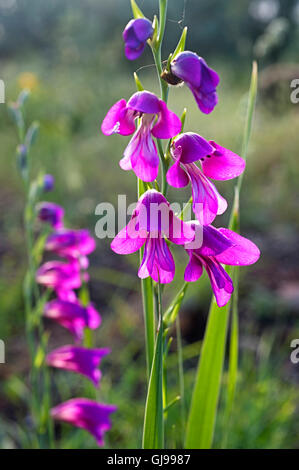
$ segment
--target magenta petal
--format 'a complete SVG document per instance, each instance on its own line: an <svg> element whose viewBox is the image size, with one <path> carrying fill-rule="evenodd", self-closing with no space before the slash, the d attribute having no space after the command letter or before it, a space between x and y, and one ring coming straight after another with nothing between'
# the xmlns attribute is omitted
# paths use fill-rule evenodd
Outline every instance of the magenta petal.
<svg viewBox="0 0 299 470"><path fill-rule="evenodd" d="M76 303L78 302L78 300L74 291L72 290L67 290L59 288L58 287L55 291L56 294L58 298L58 300L66 301Z"/></svg>
<svg viewBox="0 0 299 470"><path fill-rule="evenodd" d="M171 72L185 82L193 94L200 110L208 115L213 110L217 103L218 99L217 100L216 88L219 83L219 77L217 73L207 65L203 58L192 52L188 51L185 51L178 54L171 64Z"/></svg>
<svg viewBox="0 0 299 470"><path fill-rule="evenodd" d="M169 229L169 233L167 237L172 243L180 245L184 245L189 243L194 240L195 232L194 228L191 224L187 223L175 216L171 210L170 214Z"/></svg>
<svg viewBox="0 0 299 470"><path fill-rule="evenodd" d="M155 257L153 267L151 274L152 279L156 282L160 282L162 284L169 283L173 280L175 272L175 264L171 253L167 244L165 240L159 237L159 238L155 240Z"/></svg>
<svg viewBox="0 0 299 470"><path fill-rule="evenodd" d="M42 222L46 222L50 224L54 229L59 229L63 227L64 209L60 206L54 203L46 202L40 202L36 207L37 215L38 219Z"/></svg>
<svg viewBox="0 0 299 470"><path fill-rule="evenodd" d="M110 135L116 133L123 135L129 135L135 132L135 124L133 114L127 110L126 106L127 106L126 102L123 98L111 107L104 119L101 128L102 132L106 135Z"/></svg>
<svg viewBox="0 0 299 470"><path fill-rule="evenodd" d="M202 91L194 89L191 88L191 90L198 106L201 111L206 114L210 114L218 103L218 97L216 91L215 91L208 93L203 93Z"/></svg>
<svg viewBox="0 0 299 470"><path fill-rule="evenodd" d="M171 63L171 70L174 75L178 77L182 80L194 87L199 87L201 82L202 72L202 65L199 56L195 53L188 51L184 51L179 53L175 59Z"/></svg>
<svg viewBox="0 0 299 470"><path fill-rule="evenodd" d="M81 287L81 280L79 266L73 263L66 263L59 261L49 261L40 266L36 273L36 281L40 284L50 288L57 289L70 290L75 289Z"/></svg>
<svg viewBox="0 0 299 470"><path fill-rule="evenodd" d="M226 180L234 178L240 175L244 170L246 165L245 160L236 154L225 148L220 146L212 141L210 143L214 146L214 151L209 158L204 159L202 163L203 173L207 176L214 179L219 180Z"/></svg>
<svg viewBox="0 0 299 470"><path fill-rule="evenodd" d="M150 276L153 280L162 284L168 283L172 282L174 276L175 270L175 266L173 258L171 253L167 245L165 240L159 236L160 237L154 238L148 238L145 247L142 263L140 267L138 272L138 276L143 279Z"/></svg>
<svg viewBox="0 0 299 470"><path fill-rule="evenodd" d="M150 120L149 122L143 118L142 123L132 138L125 150L124 157L120 162L121 167L127 171L131 166L137 177L143 181L148 182L155 180L157 178L159 167L159 159L155 143L154 142L150 130Z"/></svg>
<svg viewBox="0 0 299 470"><path fill-rule="evenodd" d="M168 109L166 103L160 99L160 111L157 122L152 130L152 134L157 138L164 139L168 139L173 137L177 135L181 130L182 125L179 117L174 113Z"/></svg>
<svg viewBox="0 0 299 470"><path fill-rule="evenodd" d="M250 265L255 263L259 259L260 255L260 251L256 245L252 242L246 238L228 229L224 228L220 228L219 231L225 236L233 242L233 246L224 251L224 252L217 255L216 258L220 263L230 265Z"/></svg>
<svg viewBox="0 0 299 470"><path fill-rule="evenodd" d="M132 168L134 172L138 178L145 182L152 182L157 178L159 169L159 160L157 154L152 153L152 160L147 159L144 154L134 154L131 159ZM152 150L155 146L154 141L153 143Z"/></svg>
<svg viewBox="0 0 299 470"><path fill-rule="evenodd" d="M173 280L175 272L175 270L171 271L169 271L163 270L158 262L155 262L153 270L151 276L154 281L163 284L171 283Z"/></svg>
<svg viewBox="0 0 299 470"><path fill-rule="evenodd" d="M146 241L143 257L142 262L139 268L138 272L138 276L142 279L149 277L151 275L153 268L155 256L155 249L154 240L150 238L149 237Z"/></svg>
<svg viewBox="0 0 299 470"><path fill-rule="evenodd" d="M158 97L154 94L150 92L146 91L140 91L132 95L127 104L128 107L136 111L147 114L158 114L160 111L160 101Z"/></svg>
<svg viewBox="0 0 299 470"><path fill-rule="evenodd" d="M84 329L87 327L93 329L97 328L101 322L101 318L98 312L90 305L86 307L81 306L78 301L72 301L59 299L55 299L45 304L44 311L44 316L56 322L65 328L67 328L78 340L82 338Z"/></svg>
<svg viewBox="0 0 299 470"><path fill-rule="evenodd" d="M227 209L227 202L219 193L216 188L205 176L195 164L185 165L191 180L193 200L193 209L200 224L204 225L208 225L212 223L216 216L221 214Z"/></svg>
<svg viewBox="0 0 299 470"><path fill-rule="evenodd" d="M142 133L139 138L139 146L135 149L131 155L131 162L132 168L138 178L145 182L149 182L153 181L157 178L159 169L159 158L157 152L156 146L152 138L150 133L146 135Z"/></svg>
<svg viewBox="0 0 299 470"><path fill-rule="evenodd" d="M191 132L188 132L181 135L175 139L174 144L175 149L180 149L180 161L185 164L194 162L199 160L205 157L215 150L209 142L199 135Z"/></svg>
<svg viewBox="0 0 299 470"><path fill-rule="evenodd" d="M146 46L146 43L141 43L138 48L131 48L130 46L126 45L125 48L125 54L128 60L135 60L139 58L142 54Z"/></svg>
<svg viewBox="0 0 299 470"><path fill-rule="evenodd" d="M189 261L188 265L186 267L184 275L184 280L187 282L192 282L196 281L201 277L203 270L201 261L194 255L193 255L191 251L188 252L190 258Z"/></svg>
<svg viewBox="0 0 299 470"><path fill-rule="evenodd" d="M156 260L159 265L163 270L168 271L173 271L175 270L175 266L173 258L169 248L164 238L160 237L158 237L155 242L156 248Z"/></svg>
<svg viewBox="0 0 299 470"><path fill-rule="evenodd" d="M146 41L152 36L153 32L153 28L151 23L148 19L144 18L138 18L130 21L125 28L123 33L123 37L125 44L125 51L126 57L130 60L134 60L138 58L142 53L146 45Z"/></svg>
<svg viewBox="0 0 299 470"><path fill-rule="evenodd" d="M137 251L142 247L145 242L147 234L140 234L138 229L136 226L137 218L132 218L126 227L125 227L118 233L114 239L111 244L111 248L115 253L120 254L129 254L133 253Z"/></svg>
<svg viewBox="0 0 299 470"><path fill-rule="evenodd" d="M200 254L206 256L214 256L220 254L226 250L234 245L234 242L223 233L219 230L212 226L203 226L203 242L202 246L199 250Z"/></svg>
<svg viewBox="0 0 299 470"><path fill-rule="evenodd" d="M64 256L72 258L78 258L83 257L91 253L96 248L96 244L94 238L90 236L89 231L84 229L79 230L61 229L48 236L45 245L45 249L56 253L61 256Z"/></svg>
<svg viewBox="0 0 299 470"><path fill-rule="evenodd" d="M92 381L96 387L99 385L99 381L101 377L101 373L98 368L102 358L109 353L109 349L97 349L87 348L70 345L67 345L56 349L47 355L46 360L47 364L50 366L70 371L84 375Z"/></svg>
<svg viewBox="0 0 299 470"><path fill-rule="evenodd" d="M132 170L131 159L131 155L125 153L123 158L119 161L119 164L122 169L126 171Z"/></svg>
<svg viewBox="0 0 299 470"><path fill-rule="evenodd" d="M224 288L218 288L217 285L212 284L213 293L214 293L217 305L219 306L217 307L222 307L226 305L229 301L231 297L231 293L226 291Z"/></svg>
<svg viewBox="0 0 299 470"><path fill-rule="evenodd" d="M223 307L229 300L234 289L232 281L224 269L215 258L203 258L205 267L211 283L212 289L214 293L218 307Z"/></svg>
<svg viewBox="0 0 299 470"><path fill-rule="evenodd" d="M166 177L168 184L169 184L174 187L179 188L184 187L189 184L189 180L188 176L185 171L181 168L179 159L177 160L172 167L170 167L167 173Z"/></svg>
<svg viewBox="0 0 299 470"><path fill-rule="evenodd" d="M205 60L201 57L200 58L202 68L201 73L202 71L201 82L201 88L205 93L209 93L215 89L219 84L220 80L219 76L216 71L215 71L210 67L207 64Z"/></svg>
<svg viewBox="0 0 299 470"><path fill-rule="evenodd" d="M99 446L102 446L104 443L103 439L104 433L110 429L111 425L109 417L110 414L116 411L117 407L110 405L102 404L92 400L84 398L76 398L67 401L51 409L51 415L54 419L66 422L72 425L86 430L94 436Z"/></svg>
<svg viewBox="0 0 299 470"><path fill-rule="evenodd" d="M92 303L90 303L85 307L86 311L86 326L91 329L96 329L100 326L101 322L101 317L99 313L95 308Z"/></svg>
<svg viewBox="0 0 299 470"><path fill-rule="evenodd" d="M54 187L55 181L54 177L50 174L46 174L44 175L43 186L43 190L44 192L48 192L52 191Z"/></svg>

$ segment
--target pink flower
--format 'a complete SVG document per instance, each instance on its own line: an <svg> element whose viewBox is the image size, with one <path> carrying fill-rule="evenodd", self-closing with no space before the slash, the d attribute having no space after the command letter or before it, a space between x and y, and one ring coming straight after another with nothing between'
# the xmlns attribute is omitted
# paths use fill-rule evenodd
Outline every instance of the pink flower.
<svg viewBox="0 0 299 470"><path fill-rule="evenodd" d="M83 229L79 230L61 229L50 235L48 237L45 244L45 250L54 252L60 256L70 258L83 258L90 253L95 250L96 246L95 240L90 235L88 230Z"/></svg>
<svg viewBox="0 0 299 470"><path fill-rule="evenodd" d="M125 53L126 57L130 60L134 60L140 57L144 50L146 45L146 41L152 37L154 31L151 23L148 19L144 18L138 18L136 19L132 19L126 26L123 32L123 37L125 44Z"/></svg>
<svg viewBox="0 0 299 470"><path fill-rule="evenodd" d="M213 69L209 67L203 58L198 56L195 52L185 51L180 53L179 53L171 63L170 68L173 75L186 83L193 95L199 108L203 113L208 114L212 112L218 101L216 90L219 83L219 76Z"/></svg>
<svg viewBox="0 0 299 470"><path fill-rule="evenodd" d="M136 252L145 244L143 259L137 275L141 278L145 278L150 276L157 282L164 283L168 283L172 281L175 273L175 266L173 258L169 248L166 242L165 237L175 244L181 245L191 241L194 237L194 229L176 217L170 207L169 203L163 195L155 190L148 190L139 200L128 225L120 231L111 244L111 249L118 254L127 254Z"/></svg>
<svg viewBox="0 0 299 470"><path fill-rule="evenodd" d="M53 228L57 229L62 227L63 225L64 209L60 206L56 204L48 202L42 202L38 204L36 208L37 212L37 216L40 221L49 223Z"/></svg>
<svg viewBox="0 0 299 470"><path fill-rule="evenodd" d="M80 266L77 261L68 263L60 261L49 261L40 266L36 273L36 281L40 284L49 288L53 288L55 291L60 289L66 291L74 289L81 287L81 283Z"/></svg>
<svg viewBox="0 0 299 470"><path fill-rule="evenodd" d="M110 135L114 133L118 133L122 135L129 135L134 134L127 147L124 153L124 157L120 162L121 168L125 170L133 170L138 178L147 182L155 180L158 174L159 158L153 137L161 139L168 139L177 135L181 129L181 121L176 115L168 109L164 101L160 100L156 95L147 91L142 91L134 94L127 103L124 99L117 102L108 112L101 126L102 132L106 135ZM140 118L140 122L135 133L135 120Z"/></svg>
<svg viewBox="0 0 299 470"><path fill-rule="evenodd" d="M193 282L197 280L201 277L204 267L209 277L216 300L219 307L224 306L229 300L234 289L232 280L221 264L238 266L245 265L250 265L256 262L260 256L260 252L257 246L253 242L226 228L221 228L217 229L211 226L203 226L203 242L201 248L191 249L185 244L185 248L189 256L189 262L186 268L184 277L186 282ZM198 223L194 222L192 224L196 231L202 229Z"/></svg>
<svg viewBox="0 0 299 470"><path fill-rule="evenodd" d="M118 410L115 406L103 404L86 398L75 398L62 403L51 410L52 417L57 420L66 422L72 425L86 430L94 436L99 446L103 446L104 442L103 438L105 432L111 428L111 423L109 418L110 414Z"/></svg>
<svg viewBox="0 0 299 470"><path fill-rule="evenodd" d="M89 378L97 388L101 377L101 371L98 369L101 359L110 352L109 349L95 349L80 347L71 345L67 345L56 349L47 355L46 360L48 365L82 374Z"/></svg>
<svg viewBox="0 0 299 470"><path fill-rule="evenodd" d="M204 225L208 225L213 222L216 216L222 214L227 209L227 201L220 195L215 186L207 177L219 180L226 180L234 178L240 175L245 170L245 161L236 154L212 141L207 141L198 134L188 132L177 137L172 143L171 153L174 160L174 165L167 171L167 180L169 184L177 188L184 187L190 182L192 187L193 207L194 212L199 222ZM200 161L202 170L195 163L196 161Z"/></svg>
<svg viewBox="0 0 299 470"><path fill-rule="evenodd" d="M52 191L55 183L55 181L54 177L50 174L46 174L44 175L43 188L44 192L47 192Z"/></svg>
<svg viewBox="0 0 299 470"><path fill-rule="evenodd" d="M86 307L82 306L78 301L72 301L59 299L55 299L45 304L44 311L44 316L55 321L62 326L70 331L78 340L82 339L84 330L86 328L95 329L99 327L101 323L101 317L92 304L90 304Z"/></svg>

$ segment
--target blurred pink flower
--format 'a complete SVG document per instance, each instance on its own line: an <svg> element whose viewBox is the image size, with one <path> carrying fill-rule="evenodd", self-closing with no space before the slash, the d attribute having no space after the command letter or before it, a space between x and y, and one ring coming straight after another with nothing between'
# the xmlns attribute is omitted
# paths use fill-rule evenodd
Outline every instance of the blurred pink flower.
<svg viewBox="0 0 299 470"><path fill-rule="evenodd" d="M104 433L111 428L111 423L109 418L110 414L116 411L117 407L100 403L86 398L76 398L67 401L57 406L51 410L51 414L54 419L57 420L66 422L72 425L86 430L94 436L99 446L104 446Z"/></svg>

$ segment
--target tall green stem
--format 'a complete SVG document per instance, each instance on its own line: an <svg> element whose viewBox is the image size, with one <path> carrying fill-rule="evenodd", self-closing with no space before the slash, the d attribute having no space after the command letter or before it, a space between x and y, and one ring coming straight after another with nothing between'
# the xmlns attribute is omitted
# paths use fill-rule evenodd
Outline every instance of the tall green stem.
<svg viewBox="0 0 299 470"><path fill-rule="evenodd" d="M53 438L53 424L51 419L49 419L50 401L50 387L48 371L45 362L47 338L43 331L43 327L40 316L40 295L38 286L35 280L36 266L34 251L34 235L33 230L35 206L38 192L38 187L35 182L31 184L31 161L29 153L30 145L27 141L27 136L33 128L29 128L26 136L23 112L23 104L19 102L15 108L16 121L19 139L20 147L25 150L25 169L20 167L21 175L24 183L25 193L24 226L28 266L24 281L25 321L26 333L30 356L32 395L31 404L31 409L36 427L36 434L34 437L34 447L43 447L52 446Z"/></svg>
<svg viewBox="0 0 299 470"><path fill-rule="evenodd" d="M160 282L156 286L156 292L154 292L152 281L150 278L141 281L142 285L143 303L145 320L146 342L148 371L150 371L145 412L143 434L143 448L164 448L164 417L163 394L166 390L163 378L163 345L164 341L162 303ZM162 100L167 102L168 92L168 84L161 79L162 68L161 55L161 48L165 29L167 9L167 0L159 0L159 29L158 36L152 47L153 54L157 71L160 87ZM157 138L157 144L162 167L162 192L165 196L167 188L166 176L167 166L161 141ZM155 340L153 308L154 303L157 309L158 325L157 335ZM143 185L139 181L138 188L138 194L141 195L141 189ZM140 256L143 257L143 251L140 249ZM152 347L155 341L155 348Z"/></svg>
<svg viewBox="0 0 299 470"><path fill-rule="evenodd" d="M177 349L178 361L179 383L180 395L181 417L181 444L183 445L184 441L185 431L186 420L185 397L184 377L183 362L183 353L182 346L181 329L179 315L179 313L176 318L176 327Z"/></svg>
<svg viewBox="0 0 299 470"><path fill-rule="evenodd" d="M154 294L152 280L150 277L145 279L141 279L141 283L142 297L144 318L145 330L146 361L147 363L147 377L149 381L152 364L154 354L155 342L155 324L154 301ZM142 181L138 179L138 200L144 192L144 186ZM142 247L139 254L140 256L140 264L142 261L144 250Z"/></svg>

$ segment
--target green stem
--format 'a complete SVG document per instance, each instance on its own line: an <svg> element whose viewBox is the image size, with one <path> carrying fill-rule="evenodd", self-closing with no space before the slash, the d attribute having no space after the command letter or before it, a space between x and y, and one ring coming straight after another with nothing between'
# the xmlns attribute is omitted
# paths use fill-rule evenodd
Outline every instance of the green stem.
<svg viewBox="0 0 299 470"><path fill-rule="evenodd" d="M161 338L161 360L159 365L160 371L162 378L161 384L160 385L162 389L160 393L162 394L162 410L163 410L161 419L158 423L159 428L157 432L160 437L161 435L161 448L163 449L165 446L164 440L165 432L164 427L165 423L164 418L164 407L166 406L167 398L166 370L164 368L164 343L163 338L164 340L163 323L162 302L162 298L161 285L158 281L157 287L158 315L158 334Z"/></svg>
<svg viewBox="0 0 299 470"><path fill-rule="evenodd" d="M167 163L165 158L163 149L162 144L160 139L157 139L157 143L159 154L160 159L162 168L162 179L161 190L163 195L165 196L167 192L168 186L167 180L166 179L167 167Z"/></svg>
<svg viewBox="0 0 299 470"><path fill-rule="evenodd" d="M168 98L168 94L169 88L167 82L161 78L162 71L163 71L162 65L161 54L161 49L159 48L158 50L153 48L152 47L152 51L157 71L157 73L159 81L161 94L161 99L167 103Z"/></svg>
<svg viewBox="0 0 299 470"><path fill-rule="evenodd" d="M161 309L161 294L160 287L159 285L155 293L155 297L159 320L155 346L155 350L148 388L145 409L143 432L142 445L143 449L164 449L164 422L163 399L163 344L164 340L163 335L163 325Z"/></svg>
<svg viewBox="0 0 299 470"><path fill-rule="evenodd" d="M160 50L161 48L161 47L164 35L166 22L168 0L159 0L159 32L157 41L157 45Z"/></svg>
<svg viewBox="0 0 299 470"><path fill-rule="evenodd" d="M165 313L164 312L163 320L165 327L168 327L172 325L175 320L181 306L183 300L187 291L189 283L185 282L184 282L181 288L170 305L167 309Z"/></svg>
<svg viewBox="0 0 299 470"><path fill-rule="evenodd" d="M145 329L146 362L147 364L147 379L149 380L153 360L155 344L155 329L154 298L154 294L152 280L150 277L145 279L141 279L142 301L143 305L143 309ZM142 181L138 179L138 200L144 192L144 186ZM140 264L141 264L144 252L142 247L139 254L140 256Z"/></svg>
<svg viewBox="0 0 299 470"><path fill-rule="evenodd" d="M38 309L40 295L38 286L35 280L36 266L34 256L34 237L33 228L35 204L36 200L34 195L31 191L31 161L29 153L29 148L27 148L27 170L23 176L26 200L24 212L24 226L28 264L28 268L24 282L25 318L25 326L28 345L30 354L32 395L31 402L31 407L36 427L36 433L37 437L34 441L36 447L42 447L53 446L53 424L50 416L50 380L43 360L41 365L37 364L38 354L45 358L46 352L46 341L44 334L41 318L35 318L39 314ZM18 125L19 143L25 145L25 129L23 117L22 118L22 125Z"/></svg>
<svg viewBox="0 0 299 470"><path fill-rule="evenodd" d="M181 446L184 442L185 431L186 419L185 396L184 378L183 361L183 353L182 344L181 329L179 315L177 315L176 320L176 327L177 349L178 363L179 381L180 397L181 397L180 401L181 413Z"/></svg>
<svg viewBox="0 0 299 470"><path fill-rule="evenodd" d="M141 281L142 287L143 306L145 325L146 347L148 379L148 388L146 405L144 422L143 443L143 448L149 446L149 448L164 448L164 428L163 395L165 400L166 387L165 378L163 371L163 321L161 291L160 283L157 284L157 289L155 294L153 287L152 280L148 278ZM160 76L162 72L161 49L165 29L167 9L167 0L159 0L159 30L158 37L155 43L152 47L152 51L157 71L161 93L161 98L166 104L168 96L168 85ZM166 195L167 185L166 176L167 166L161 141L157 138L157 144L162 167L162 193ZM157 417L155 421L154 429L151 430L151 411L150 411L152 400L154 400ZM157 334L155 339L155 331L154 302L157 308L158 326ZM138 181L138 196L140 197L144 190L144 186L142 182ZM140 251L140 260L143 256L142 248Z"/></svg>
<svg viewBox="0 0 299 470"><path fill-rule="evenodd" d="M167 8L168 0L159 0L159 30L158 37L156 41L152 47L152 51L156 67L159 82L160 86L161 98L167 104L169 87L165 80L161 78L162 71L161 48L163 40L165 29L167 12ZM157 144L162 167L162 184L161 190L164 196L167 192L167 183L166 179L167 165L161 140L157 138Z"/></svg>

